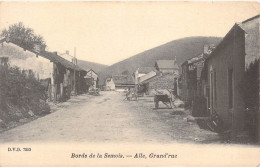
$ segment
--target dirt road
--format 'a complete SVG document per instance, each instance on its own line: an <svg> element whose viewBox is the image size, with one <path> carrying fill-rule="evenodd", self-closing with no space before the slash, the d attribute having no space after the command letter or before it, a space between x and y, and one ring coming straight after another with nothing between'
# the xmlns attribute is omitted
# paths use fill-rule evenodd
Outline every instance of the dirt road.
<svg viewBox="0 0 260 167"><path fill-rule="evenodd" d="M215 142L219 140L219 138L217 134L202 130L194 123L187 122L186 120L188 113L181 108L169 109L161 109L155 110L152 98L142 98L138 101L124 101L124 93L114 92L101 92L101 96L97 96L83 95L75 97L67 102L61 104L57 107L55 112L23 125L1 133L0 136L0 142L25 142L60 141L93 142L150 142L169 143L178 141L179 142Z"/></svg>

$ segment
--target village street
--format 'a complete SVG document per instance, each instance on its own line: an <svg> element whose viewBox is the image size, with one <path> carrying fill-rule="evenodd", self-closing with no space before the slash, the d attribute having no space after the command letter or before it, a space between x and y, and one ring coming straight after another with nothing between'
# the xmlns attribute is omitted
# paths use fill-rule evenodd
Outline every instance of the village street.
<svg viewBox="0 0 260 167"><path fill-rule="evenodd" d="M128 101L124 100L124 93L116 92L101 92L101 96L81 95L73 98L66 102L58 104L56 107L52 106L53 113L37 119L33 121L1 133L0 136L0 142L46 142L65 141L88 142L155 142L164 143L177 142L214 143L220 140L217 134L202 130L193 122L187 122L188 113L181 108L169 109L161 109L155 110L153 100L152 98L142 98L137 101Z"/></svg>

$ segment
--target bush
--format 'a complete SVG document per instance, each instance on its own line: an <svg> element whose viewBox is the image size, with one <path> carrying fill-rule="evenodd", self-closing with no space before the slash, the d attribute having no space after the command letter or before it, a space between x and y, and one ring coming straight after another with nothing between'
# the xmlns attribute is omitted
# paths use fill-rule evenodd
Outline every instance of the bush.
<svg viewBox="0 0 260 167"><path fill-rule="evenodd" d="M38 115L47 114L50 110L49 106L43 100L45 96L45 92L44 88L40 83L34 76L33 71L22 71L17 67L9 67L6 65L0 65L0 79L1 77L0 84L0 118L6 121L13 121L25 117L30 117L29 111L31 110L34 114Z"/></svg>

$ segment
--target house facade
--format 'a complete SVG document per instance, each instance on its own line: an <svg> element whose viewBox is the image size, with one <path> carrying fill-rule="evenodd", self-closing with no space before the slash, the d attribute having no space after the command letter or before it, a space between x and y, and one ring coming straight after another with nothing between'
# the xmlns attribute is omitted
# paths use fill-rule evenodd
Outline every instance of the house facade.
<svg viewBox="0 0 260 167"><path fill-rule="evenodd" d="M205 97L207 112L211 115L217 115L218 119L221 124L222 129L227 130L231 130L232 139L236 140L236 137L242 133L246 133L255 141L260 141L259 133L259 55L259 16L257 16L240 23L236 23L205 61L202 72L201 82L202 80L201 91L202 96Z"/></svg>
<svg viewBox="0 0 260 167"><path fill-rule="evenodd" d="M208 93L205 92L204 94L208 94L207 99L207 105L210 110L210 113L216 112L222 118L224 125L227 129L231 129L235 131L243 129L245 113L245 106L244 101L242 96L241 87L244 79L245 69L245 49L244 45L245 35L243 30L237 25L235 25L222 41L211 55L205 62L207 74L206 75L206 81L208 88ZM203 91L207 91L206 87Z"/></svg>

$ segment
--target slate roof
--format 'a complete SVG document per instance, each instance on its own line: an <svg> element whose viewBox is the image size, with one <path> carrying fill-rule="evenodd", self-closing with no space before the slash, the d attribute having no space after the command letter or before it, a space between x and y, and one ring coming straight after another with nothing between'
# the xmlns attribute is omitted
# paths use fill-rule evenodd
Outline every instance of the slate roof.
<svg viewBox="0 0 260 167"><path fill-rule="evenodd" d="M159 69L166 69L164 68L171 69L179 69L179 67L175 61L176 60L157 60L156 63Z"/></svg>

